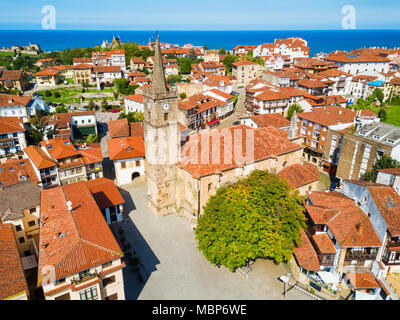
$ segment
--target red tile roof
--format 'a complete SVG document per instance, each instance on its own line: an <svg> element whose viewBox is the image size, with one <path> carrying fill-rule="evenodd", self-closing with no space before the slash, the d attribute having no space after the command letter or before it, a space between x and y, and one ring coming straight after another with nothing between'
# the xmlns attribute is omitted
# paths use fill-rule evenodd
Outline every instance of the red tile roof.
<svg viewBox="0 0 400 320"><path fill-rule="evenodd" d="M110 120L108 123L109 134L110 138L127 137L129 136L130 132L129 124L127 118L122 118L124 119Z"/></svg>
<svg viewBox="0 0 400 320"><path fill-rule="evenodd" d="M50 68L42 69L44 70L38 72L34 74L35 77L40 76L56 76L60 71L60 70L49 67Z"/></svg>
<svg viewBox="0 0 400 320"><path fill-rule="evenodd" d="M320 271L320 266L317 254L315 250L305 232L302 229L300 232L301 240L301 244L294 249L294 255L300 267L310 271Z"/></svg>
<svg viewBox="0 0 400 320"><path fill-rule="evenodd" d="M110 158L110 160L119 160L124 159L145 157L145 150L144 141L141 136L134 136L132 137L127 137L110 139L106 142L108 142L108 147Z"/></svg>
<svg viewBox="0 0 400 320"><path fill-rule="evenodd" d="M104 160L103 159L101 148L99 143L98 147L88 147L81 149L76 150L78 151L78 152L82 157L83 162L87 165L90 164L100 163Z"/></svg>
<svg viewBox="0 0 400 320"><path fill-rule="evenodd" d="M306 185L310 184L319 180L320 178L319 172L316 166L306 162L303 165L299 164L290 165L281 170L278 174L278 176L284 179L294 188L299 188Z"/></svg>
<svg viewBox="0 0 400 320"><path fill-rule="evenodd" d="M143 103L144 99L143 101L143 95L141 94L137 94L133 95L129 95L124 97L126 99L138 102Z"/></svg>
<svg viewBox="0 0 400 320"><path fill-rule="evenodd" d="M103 209L125 203L125 201L122 196L118 189L112 180L104 178L99 178L92 180L86 182L96 202L100 209Z"/></svg>
<svg viewBox="0 0 400 320"><path fill-rule="evenodd" d="M242 60L232 63L232 65L237 66L235 67L246 65L256 65L257 63L251 61L245 60Z"/></svg>
<svg viewBox="0 0 400 320"><path fill-rule="evenodd" d="M220 135L220 145L217 154L219 154L219 161L213 161L213 139L211 134L208 139L209 143L208 149L209 163L202 163L201 157L202 151L202 135L208 134L206 133L193 135L189 137L189 141L185 145L182 155L183 160L179 165L195 177L199 177L213 174L217 171L222 171L232 169L239 166L256 162L288 153L300 150L301 146L292 142L287 139L287 132L273 127L258 128L254 129L243 125L239 125L233 127L212 131ZM251 137L254 133L254 155L246 159L246 137ZM234 140L241 136L241 154L243 161L235 156L235 148L238 152L238 145L239 141ZM225 151L224 140L225 135L233 138L227 144L228 150ZM195 157L191 157L191 147L197 150ZM230 156L225 160L225 153Z"/></svg>
<svg viewBox="0 0 400 320"><path fill-rule="evenodd" d="M133 123L129 123L130 129L130 136L139 136L143 138L144 138L144 123L142 122L131 122Z"/></svg>
<svg viewBox="0 0 400 320"><path fill-rule="evenodd" d="M119 246L96 203L86 182L75 183L41 191L41 212L40 219L42 223L40 230L39 261L38 265L39 275L38 284L44 275L41 271L44 266L53 266L55 270L55 278L59 279L122 257L123 254ZM66 204L68 200L72 202L72 210L69 211Z"/></svg>
<svg viewBox="0 0 400 320"><path fill-rule="evenodd" d="M28 96L20 96L8 94L0 94L0 107L7 106L21 106L19 105L27 106L31 100L32 99Z"/></svg>
<svg viewBox="0 0 400 320"><path fill-rule="evenodd" d="M272 114L263 114L252 116L251 118L259 127L263 127L272 126L278 128L289 127L290 125L290 121L280 114L274 113L270 113Z"/></svg>
<svg viewBox="0 0 400 320"><path fill-rule="evenodd" d="M27 155L29 158L39 170L48 168L53 167L57 165L56 161L52 160L41 148L37 146L32 145L25 148L24 151Z"/></svg>
<svg viewBox="0 0 400 320"><path fill-rule="evenodd" d="M346 273L347 278L348 278L355 289L367 289L380 288L380 287L372 273L369 273L366 272L362 273Z"/></svg>
<svg viewBox="0 0 400 320"><path fill-rule="evenodd" d="M47 151L51 156L53 158L57 160L63 159L64 158L73 157L79 155L79 154L72 143L69 139L54 138L49 140L41 141L40 143L41 147L45 147Z"/></svg>
<svg viewBox="0 0 400 320"><path fill-rule="evenodd" d="M1 70L0 73L0 81L4 81L8 80L13 81L17 81L21 80L22 77L25 72L22 70Z"/></svg>
<svg viewBox="0 0 400 320"><path fill-rule="evenodd" d="M334 245L331 239L328 235L328 234L324 232L325 233L318 233L313 235L312 238L314 241L320 253L325 254L335 254L336 250Z"/></svg>
<svg viewBox="0 0 400 320"><path fill-rule="evenodd" d="M305 79L301 79L296 82L301 86L308 88L315 88L328 87L328 85L327 84L323 82L318 80Z"/></svg>
<svg viewBox="0 0 400 320"><path fill-rule="evenodd" d="M93 68L93 72L98 73L120 73L121 71L121 67L119 66L94 66Z"/></svg>
<svg viewBox="0 0 400 320"><path fill-rule="evenodd" d="M19 132L24 132L26 131L22 118L16 117L0 117L0 134L12 133Z"/></svg>
<svg viewBox="0 0 400 320"><path fill-rule="evenodd" d="M13 185L21 182L20 178L23 176L34 183L39 183L39 180L29 160L27 159L10 159L0 165L0 180L1 186Z"/></svg>
<svg viewBox="0 0 400 320"><path fill-rule="evenodd" d="M0 300L6 299L21 294L25 291L28 296L29 292L22 265L14 233L12 224L0 224Z"/></svg>
<svg viewBox="0 0 400 320"><path fill-rule="evenodd" d="M297 114L298 118L307 120L327 127L340 124L346 124L351 125L358 114L353 110L345 108L339 106L335 106L331 105L333 106L328 106L320 108L315 108L313 111L300 113Z"/></svg>

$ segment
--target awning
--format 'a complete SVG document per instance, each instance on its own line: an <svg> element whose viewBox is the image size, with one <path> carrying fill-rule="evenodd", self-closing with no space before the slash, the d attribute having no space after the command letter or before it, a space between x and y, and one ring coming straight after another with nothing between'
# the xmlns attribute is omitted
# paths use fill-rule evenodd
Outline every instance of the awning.
<svg viewBox="0 0 400 320"><path fill-rule="evenodd" d="M211 124L217 123L221 120L217 118L217 119L214 120L210 122L207 122L208 125L213 125Z"/></svg>

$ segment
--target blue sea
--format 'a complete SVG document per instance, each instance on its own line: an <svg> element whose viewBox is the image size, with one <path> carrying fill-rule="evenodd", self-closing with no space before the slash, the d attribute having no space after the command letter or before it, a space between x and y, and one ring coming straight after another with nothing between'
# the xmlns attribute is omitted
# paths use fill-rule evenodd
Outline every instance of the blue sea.
<svg viewBox="0 0 400 320"><path fill-rule="evenodd" d="M282 31L266 30L264 31L159 31L160 41L182 45L189 43L198 46L206 45L208 48L223 49L232 49L236 44L247 45L255 45L267 42L273 42L275 38L301 37L308 41L311 56L319 52L329 52L337 49L348 51L354 49L366 47L400 47L400 30L288 30ZM111 41L114 35L119 36L123 42L130 41L142 44L147 44L150 38L154 42L156 31L95 31L41 30L0 30L0 48L15 45L26 45L30 43L38 43L44 51L48 51L97 46L102 44L103 40Z"/></svg>

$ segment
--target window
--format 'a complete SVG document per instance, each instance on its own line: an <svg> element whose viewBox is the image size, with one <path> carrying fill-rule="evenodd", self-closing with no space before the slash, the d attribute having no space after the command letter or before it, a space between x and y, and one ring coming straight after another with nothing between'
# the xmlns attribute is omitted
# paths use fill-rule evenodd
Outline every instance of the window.
<svg viewBox="0 0 400 320"><path fill-rule="evenodd" d="M21 225L16 225L16 231L21 231L22 229Z"/></svg>
<svg viewBox="0 0 400 320"><path fill-rule="evenodd" d="M31 251L29 250L25 251L24 252L24 256L30 256L31 255Z"/></svg>
<svg viewBox="0 0 400 320"><path fill-rule="evenodd" d="M112 263L111 261L109 262L103 263L102 266L104 268L109 266L113 264Z"/></svg>
<svg viewBox="0 0 400 320"><path fill-rule="evenodd" d="M57 280L53 283L56 285L60 284L64 282L65 282L65 278L62 278Z"/></svg>
<svg viewBox="0 0 400 320"><path fill-rule="evenodd" d="M121 169L125 169L126 167L126 162L121 162Z"/></svg>
<svg viewBox="0 0 400 320"><path fill-rule="evenodd" d="M106 278L102 280L103 287L105 287L110 284L114 283L116 281L115 276L114 274L112 277Z"/></svg>
<svg viewBox="0 0 400 320"><path fill-rule="evenodd" d="M25 238L23 237L21 237L17 240L19 240L19 243L24 243L25 242Z"/></svg>
<svg viewBox="0 0 400 320"><path fill-rule="evenodd" d="M212 183L209 183L208 186L208 192L210 192L212 188Z"/></svg>
<svg viewBox="0 0 400 320"><path fill-rule="evenodd" d="M136 160L135 163L135 165L136 167L140 167L140 160Z"/></svg>
<svg viewBox="0 0 400 320"><path fill-rule="evenodd" d="M97 300L98 296L97 293L97 289L94 287L90 288L89 288L80 292L80 296L81 300Z"/></svg>
<svg viewBox="0 0 400 320"><path fill-rule="evenodd" d="M35 221L33 220L28 222L28 226L31 227L35 226Z"/></svg>
<svg viewBox="0 0 400 320"><path fill-rule="evenodd" d="M164 120L167 121L168 119L168 113L165 113L164 116Z"/></svg>

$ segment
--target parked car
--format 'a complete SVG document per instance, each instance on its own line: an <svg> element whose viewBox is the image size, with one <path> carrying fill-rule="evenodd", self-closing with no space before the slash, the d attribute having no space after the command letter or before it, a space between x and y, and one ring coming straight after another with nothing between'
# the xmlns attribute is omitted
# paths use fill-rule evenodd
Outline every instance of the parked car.
<svg viewBox="0 0 400 320"><path fill-rule="evenodd" d="M88 109L84 107L79 107L79 110L84 111L88 111Z"/></svg>
<svg viewBox="0 0 400 320"><path fill-rule="evenodd" d="M114 113L118 113L121 111L117 109L112 109L111 112Z"/></svg>
<svg viewBox="0 0 400 320"><path fill-rule="evenodd" d="M75 110L77 108L75 106L71 105L70 108L71 110Z"/></svg>

